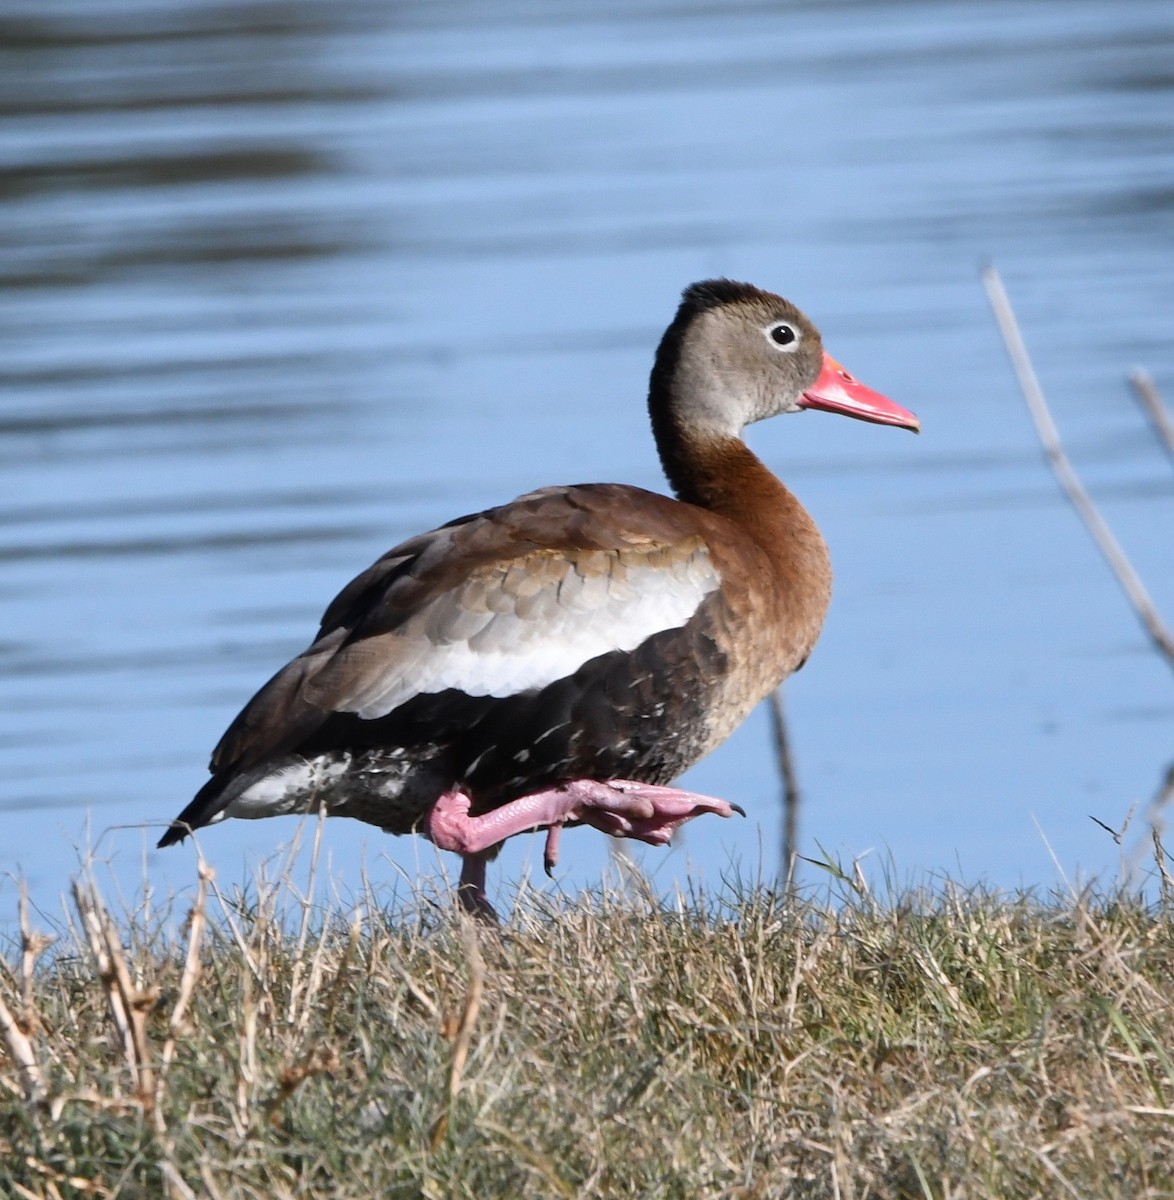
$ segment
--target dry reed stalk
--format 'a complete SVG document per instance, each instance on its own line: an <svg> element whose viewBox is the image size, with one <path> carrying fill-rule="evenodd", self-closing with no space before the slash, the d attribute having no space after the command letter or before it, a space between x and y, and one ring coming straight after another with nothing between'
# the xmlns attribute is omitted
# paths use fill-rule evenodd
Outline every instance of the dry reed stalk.
<svg viewBox="0 0 1174 1200"><path fill-rule="evenodd" d="M324 1023L328 1031L333 1033L339 1004L343 996L349 965L359 957L362 932L363 914L361 908L357 907L353 911L347 944L335 970L334 977L327 1000Z"/></svg>
<svg viewBox="0 0 1174 1200"><path fill-rule="evenodd" d="M171 1015L167 1038L163 1048L159 1071L157 1099L161 1098L166 1073L174 1055L177 1035L182 1028L201 969L200 958L203 937L207 922L206 907L208 885L215 879L215 870L201 860L198 870L197 896L189 918L189 938L178 996Z"/></svg>
<svg viewBox="0 0 1174 1200"><path fill-rule="evenodd" d="M1174 881L1166 865L1167 854L1161 840L1161 831L1155 826L1151 831L1151 838L1154 850L1154 855L1160 879L1163 896L1167 898L1174 896Z"/></svg>
<svg viewBox="0 0 1174 1200"><path fill-rule="evenodd" d="M21 976L21 1012L19 1018L12 1012L0 996L0 1023L10 1054L20 1073L28 1102L37 1105L44 1103L48 1097L48 1091L29 1035L43 1028L35 1003L35 965L38 958L54 939L32 931L29 915L27 883L23 877L19 881L19 912L22 953Z"/></svg>
<svg viewBox="0 0 1174 1200"><path fill-rule="evenodd" d="M271 1124L276 1127L280 1121L282 1106L297 1090L305 1080L320 1074L334 1075L340 1066L340 1058L334 1046L317 1044L312 1046L299 1060L286 1066L279 1077L277 1094L264 1105Z"/></svg>
<svg viewBox="0 0 1174 1200"><path fill-rule="evenodd" d="M814 970L821 954L825 951L830 935L824 930L816 935L809 950L804 953L804 940L802 934L797 932L794 937L793 944L794 961L782 1010L783 1029L790 1030L796 1025L796 1014L803 977Z"/></svg>
<svg viewBox="0 0 1174 1200"><path fill-rule="evenodd" d="M136 1100L148 1111L153 1111L155 1095L154 1075L146 1032L146 1020L158 997L155 989L140 990L133 985L117 930L110 918L95 884L83 884L75 880L72 889L75 904L107 1002L110 1014L121 1041L125 1060L133 1083Z"/></svg>
<svg viewBox="0 0 1174 1200"><path fill-rule="evenodd" d="M208 1161L201 1161L199 1165L200 1176L206 1200L224 1200L223 1194L218 1187L214 1178Z"/></svg>
<svg viewBox="0 0 1174 1200"><path fill-rule="evenodd" d="M1148 810L1147 816L1150 827L1154 856L1164 897L1174 897L1174 881L1165 863L1169 855L1161 841L1166 825L1162 814L1174 799L1174 762L1167 769L1162 783Z"/></svg>
<svg viewBox="0 0 1174 1200"><path fill-rule="evenodd" d="M247 965L255 980L259 982L263 979L261 969L253 956L229 905L217 887L214 875L209 880L210 888L218 903L223 917L242 958ZM204 861L201 854L200 861Z"/></svg>
<svg viewBox="0 0 1174 1200"><path fill-rule="evenodd" d="M20 1074L24 1087L26 1097L31 1104L41 1105L48 1099L48 1092L31 1042L15 1016L0 996L0 1026L8 1051Z"/></svg>
<svg viewBox="0 0 1174 1200"><path fill-rule="evenodd" d="M175 1165L170 1160L165 1160L160 1163L160 1170L169 1199L174 1196L178 1200L198 1200L197 1193L192 1190L183 1179Z"/></svg>
<svg viewBox="0 0 1174 1200"><path fill-rule="evenodd" d="M773 741L783 792L783 819L780 862L785 891L789 892L793 887L795 867L798 855L797 848L799 814L801 798L783 706L783 692L781 684L769 697Z"/></svg>
<svg viewBox="0 0 1174 1200"><path fill-rule="evenodd" d="M475 920L463 914L460 918L461 935L469 970L469 984L461 1014L455 1030L446 1102L443 1110L433 1127L431 1138L431 1148L434 1153L443 1142L448 1129L450 1114L460 1089L473 1032L483 997L485 972L479 944Z"/></svg>
<svg viewBox="0 0 1174 1200"><path fill-rule="evenodd" d="M425 1011L433 1022L439 1023L441 1019L440 1009L432 999L412 978L406 969L399 963L389 957L386 961L386 966L404 986L412 997Z"/></svg>
<svg viewBox="0 0 1174 1200"><path fill-rule="evenodd" d="M34 1001L35 987L35 965L38 958L57 939L51 936L33 930L30 923L27 881L21 876L19 883L19 916L21 932L22 958L22 1024L27 1031L34 1032L41 1026Z"/></svg>
<svg viewBox="0 0 1174 1200"><path fill-rule="evenodd" d="M1169 413L1151 376L1143 369L1134 369L1129 376L1129 380L1139 400L1151 421L1155 435L1163 445L1170 457L1174 461L1174 420Z"/></svg>
<svg viewBox="0 0 1174 1200"><path fill-rule="evenodd" d="M248 1135L251 1123L250 1118L251 1098L257 1081L256 1060L256 1035L258 1019L258 1006L255 994L257 980L251 969L241 974L241 1007L238 1031L238 1071L236 1091L236 1107L233 1115L237 1136L243 1139ZM251 959L246 961L251 967Z"/></svg>
<svg viewBox="0 0 1174 1200"><path fill-rule="evenodd" d="M299 1036L305 1036L315 1009L315 1004L323 975L327 938L323 935L317 939L308 979L305 983L300 1014L294 1027ZM301 963L300 957L294 964L295 968Z"/></svg>
<svg viewBox="0 0 1174 1200"><path fill-rule="evenodd" d="M997 323L1047 459L1063 491L1079 515L1120 584L1156 648L1174 669L1174 637L1166 627L1144 585L1076 473L1063 448L1058 431L1041 388L1001 278L994 267L986 267L982 273L983 283Z"/></svg>
<svg viewBox="0 0 1174 1200"><path fill-rule="evenodd" d="M304 954L308 936L313 902L316 886L320 853L327 815L326 804L320 804L317 811L317 821L312 849L308 882L305 895L298 896L302 911L286 1015L287 1023L293 1023L300 990ZM286 869L283 876L291 890L294 890L291 884L293 859L300 843L301 831L300 825L288 854ZM303 1028L307 1017L304 1009L301 1024ZM315 966L319 963L316 957Z"/></svg>
<svg viewBox="0 0 1174 1200"><path fill-rule="evenodd" d="M318 819L310 857L310 879L306 885L306 894L297 896L301 909L301 922L289 983L289 1001L286 1007L286 1023L293 1026L299 1037L305 1037L322 983L323 964L327 950L327 937L319 935L310 966L310 975L303 984L301 980L305 964L306 942L310 935L310 917L318 881L318 855L322 848L322 837L327 821L327 808L322 804L318 809ZM282 884L297 895L293 885L293 858L301 830L286 859L286 868L282 873ZM301 998L301 1012L295 1021L299 997Z"/></svg>
<svg viewBox="0 0 1174 1200"><path fill-rule="evenodd" d="M595 1195L593 1188L585 1186L577 1188L559 1175L550 1156L538 1151L514 1131L490 1120L480 1122L481 1127L501 1140L517 1157L518 1161L525 1163L535 1174L539 1175L558 1196L569 1198Z"/></svg>

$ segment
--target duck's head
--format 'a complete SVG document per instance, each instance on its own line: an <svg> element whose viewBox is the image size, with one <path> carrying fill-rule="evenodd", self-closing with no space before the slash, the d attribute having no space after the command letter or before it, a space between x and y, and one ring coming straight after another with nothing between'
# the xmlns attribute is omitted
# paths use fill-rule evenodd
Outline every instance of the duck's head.
<svg viewBox="0 0 1174 1200"><path fill-rule="evenodd" d="M821 337L813 323L789 301L745 283L719 279L695 283L685 290L680 308L661 341L652 374L650 402L655 422L658 408L666 409L678 431L705 438L738 437L746 424L782 413L811 408L840 413L866 421L921 430L915 415L859 382L823 349Z"/></svg>

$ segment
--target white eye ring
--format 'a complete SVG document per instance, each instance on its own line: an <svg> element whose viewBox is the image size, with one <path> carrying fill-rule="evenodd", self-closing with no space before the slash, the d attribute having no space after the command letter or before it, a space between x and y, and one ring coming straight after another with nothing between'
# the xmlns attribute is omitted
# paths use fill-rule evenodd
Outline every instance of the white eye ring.
<svg viewBox="0 0 1174 1200"><path fill-rule="evenodd" d="M770 343L772 348L787 353L794 353L799 347L801 340L800 330L792 323L787 321L777 321L763 329L764 335Z"/></svg>

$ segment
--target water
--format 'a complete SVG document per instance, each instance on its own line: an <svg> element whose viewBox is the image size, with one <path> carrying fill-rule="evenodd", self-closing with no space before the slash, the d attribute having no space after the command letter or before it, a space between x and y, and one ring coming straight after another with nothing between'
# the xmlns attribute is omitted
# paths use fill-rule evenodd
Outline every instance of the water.
<svg viewBox="0 0 1174 1200"><path fill-rule="evenodd" d="M1122 383L1126 369L1142 363L1174 399L1174 10L1161 0L771 4L652 0L561 11L522 0L481 3L66 4L12 2L0 46L0 695L0 919L11 918L17 870L50 913L87 837L131 881L145 867L160 890L191 883L191 851L145 851L202 780L209 747L257 684L304 643L336 588L402 536L545 483L608 479L662 487L642 405L651 353L685 283L719 273L784 292L817 319L835 356L924 419L923 438L813 414L756 428L751 440L820 520L837 568L837 594L821 646L786 694L804 796L803 850L891 858L900 877L942 873L1011 886L1118 874L1121 852L1088 814L1115 826L1152 795L1173 752L1174 683L1046 472L978 284L980 262L1000 265L1071 453L1169 619L1174 620L1174 478ZM747 807L751 820L692 827L677 850L636 853L662 888L690 873L713 885L728 868L775 870L779 792L762 711L688 780ZM436 868L432 848L339 820L327 830L332 869L343 882ZM219 826L201 838L223 881L240 880L295 829L284 821ZM597 881L608 860L604 838L584 830L565 838L560 888ZM536 839L515 839L492 885L537 868Z"/></svg>

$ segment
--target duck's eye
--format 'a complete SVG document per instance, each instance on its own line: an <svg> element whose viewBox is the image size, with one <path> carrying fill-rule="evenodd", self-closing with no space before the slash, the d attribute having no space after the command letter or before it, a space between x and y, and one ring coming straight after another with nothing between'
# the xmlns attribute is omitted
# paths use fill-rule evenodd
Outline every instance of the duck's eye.
<svg viewBox="0 0 1174 1200"><path fill-rule="evenodd" d="M772 343L779 347L789 351L795 350L799 343L799 333L792 324L784 322L778 322L768 327L764 331Z"/></svg>

